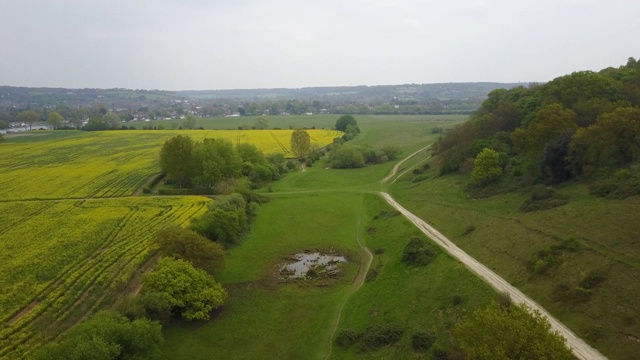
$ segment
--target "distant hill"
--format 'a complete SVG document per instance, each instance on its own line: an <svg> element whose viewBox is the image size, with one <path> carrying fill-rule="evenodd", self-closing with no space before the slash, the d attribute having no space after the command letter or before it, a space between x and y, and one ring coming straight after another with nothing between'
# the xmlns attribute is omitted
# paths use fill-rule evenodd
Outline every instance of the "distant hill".
<svg viewBox="0 0 640 360"><path fill-rule="evenodd" d="M458 100L485 97L490 91L501 88L508 89L527 84L517 83L474 82L476 83L448 83L360 86L316 87L309 87L293 89L282 88L264 89L205 90L187 91L178 91L177 94L187 97L218 99L254 99L259 100L276 99L309 100L339 97L366 100L377 100L397 98L404 100L410 99L419 100L435 99L442 100Z"/></svg>
<svg viewBox="0 0 640 360"><path fill-rule="evenodd" d="M512 83L478 82L472 83L410 84L398 85L354 86L259 89L212 90L184 91L138 90L117 88L111 89L77 89L0 86L0 120L6 123L16 121L18 113L24 110L35 110L40 113L43 121L52 109L62 114L65 119L83 118L87 115L80 110L94 107L114 111L125 121L150 117L178 117L188 113L198 116L257 115L295 115L312 113L400 115L433 114L469 114L479 107L491 91L498 89L509 89L528 84Z"/></svg>

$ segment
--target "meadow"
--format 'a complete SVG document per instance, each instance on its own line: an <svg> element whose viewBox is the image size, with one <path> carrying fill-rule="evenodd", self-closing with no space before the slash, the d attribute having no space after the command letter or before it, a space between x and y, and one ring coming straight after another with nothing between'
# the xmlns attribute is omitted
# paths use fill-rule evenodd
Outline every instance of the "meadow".
<svg viewBox="0 0 640 360"><path fill-rule="evenodd" d="M414 358L419 355L411 347L411 334L416 331L435 331L442 349L451 344L450 329L457 321L495 298L495 292L459 264L443 252L427 267L412 268L400 262L401 253L411 237L425 237L401 216L383 217L377 215L390 209L376 193L384 186L379 181L392 170L393 162L351 170L327 169L324 158L305 171L292 173L261 191L272 198L269 203L262 205L252 231L240 246L229 251L226 269L218 276L232 294L226 304L209 323L188 323L174 321L165 327L166 342L163 349L165 357L172 359L188 358L205 359L214 354L220 358L257 359L275 356L288 359ZM442 117L417 117L357 117L363 132L351 141L355 145L377 147L387 143L402 146L404 156L427 145L439 136L431 131L432 127L451 126L461 120ZM331 249L349 255L346 275L331 287L319 287L310 282L280 284L277 280L277 264L291 253ZM360 352L353 348L345 350L335 346L332 341L341 330L362 330L369 325L399 323L407 332L398 345L371 352ZM367 258L359 242L376 252L372 265L378 274L376 279L358 287Z"/></svg>

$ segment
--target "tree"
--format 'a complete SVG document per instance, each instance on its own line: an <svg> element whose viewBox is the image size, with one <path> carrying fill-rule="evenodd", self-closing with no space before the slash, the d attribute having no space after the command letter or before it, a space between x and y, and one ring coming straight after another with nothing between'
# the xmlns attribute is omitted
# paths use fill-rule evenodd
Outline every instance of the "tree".
<svg viewBox="0 0 640 360"><path fill-rule="evenodd" d="M143 318L131 321L124 316L110 312L100 312L71 330L62 341L46 345L34 354L32 358L36 360L74 360L93 359L100 360L157 359L161 357L160 346L164 340L162 334L160 324Z"/></svg>
<svg viewBox="0 0 640 360"><path fill-rule="evenodd" d="M181 259L162 258L151 272L146 275L143 281L143 293L156 293L167 301L186 320L200 319L205 320L209 319L209 313L223 304L227 297L227 293L218 282L204 271L196 268L190 263Z"/></svg>
<svg viewBox="0 0 640 360"><path fill-rule="evenodd" d="M502 306L494 302L484 309L477 310L471 318L461 323L455 327L453 333L460 347L466 354L466 359L487 359L498 360L521 359L575 359L571 351L566 345L566 341L558 332L552 331L548 320L537 311L522 305L516 305Z"/></svg>
<svg viewBox="0 0 640 360"><path fill-rule="evenodd" d="M298 129L293 131L290 141L291 150L297 158L302 159L306 157L309 153L311 149L311 142L310 137L306 130Z"/></svg>
<svg viewBox="0 0 640 360"><path fill-rule="evenodd" d="M162 172L167 175L167 179L175 182L181 188L191 185L193 170L193 150L194 146L193 141L189 136L183 135L178 135L166 140L160 152L160 163Z"/></svg>
<svg viewBox="0 0 640 360"><path fill-rule="evenodd" d="M569 145L569 158L575 170L579 173L596 166L613 166L626 164L640 159L640 110L636 108L619 108L612 112L600 115L595 124L588 127L579 129L573 137Z"/></svg>
<svg viewBox="0 0 640 360"><path fill-rule="evenodd" d="M340 147L331 152L329 162L333 168L357 168L365 166L365 161L363 153L357 148L352 146L340 146Z"/></svg>
<svg viewBox="0 0 640 360"><path fill-rule="evenodd" d="M221 181L227 179L239 177L242 164L240 156L230 141L219 139L205 139L201 142L195 143L193 148L192 175L193 184L201 188L213 188Z"/></svg>
<svg viewBox="0 0 640 360"><path fill-rule="evenodd" d="M64 121L64 117L59 113L55 111L50 113L49 113L47 121L48 125L55 129L59 128L63 123Z"/></svg>
<svg viewBox="0 0 640 360"><path fill-rule="evenodd" d="M185 129L195 129L197 124L197 122L195 116L191 115L188 115L184 118L182 126Z"/></svg>
<svg viewBox="0 0 640 360"><path fill-rule="evenodd" d="M8 123L5 121L4 120L0 120L0 129L7 129L8 127Z"/></svg>
<svg viewBox="0 0 640 360"><path fill-rule="evenodd" d="M220 243L228 247L239 242L241 235L248 231L249 219L247 212L247 203L243 196L237 193L217 198L217 201L211 203L206 213L199 217L192 220L191 224L191 228L200 234L212 240Z"/></svg>
<svg viewBox="0 0 640 360"><path fill-rule="evenodd" d="M497 179L503 175L503 171L500 165L500 156L495 150L488 148L484 148L477 156L474 161L474 167L471 174L473 182L480 185L486 184Z"/></svg>
<svg viewBox="0 0 640 360"><path fill-rule="evenodd" d="M191 262L195 267L203 270L210 274L212 274L224 268L224 249L218 244L191 230L176 226L171 226L156 232L154 239L154 243L158 245L160 254L164 256L169 256Z"/></svg>
<svg viewBox="0 0 640 360"><path fill-rule="evenodd" d="M108 111L107 113L103 115L103 120L105 125L107 129L117 129L120 127L121 121L120 117L114 112L112 111Z"/></svg>
<svg viewBox="0 0 640 360"><path fill-rule="evenodd" d="M337 120L335 125L335 129L343 132L347 130L347 125L351 125L355 128L357 128L357 122L353 116L351 115L341 115Z"/></svg>
<svg viewBox="0 0 640 360"><path fill-rule="evenodd" d="M34 122L38 122L40 119L40 114L37 112L33 110L28 110L20 112L17 116L18 121L29 125L29 130L32 130L32 125Z"/></svg>

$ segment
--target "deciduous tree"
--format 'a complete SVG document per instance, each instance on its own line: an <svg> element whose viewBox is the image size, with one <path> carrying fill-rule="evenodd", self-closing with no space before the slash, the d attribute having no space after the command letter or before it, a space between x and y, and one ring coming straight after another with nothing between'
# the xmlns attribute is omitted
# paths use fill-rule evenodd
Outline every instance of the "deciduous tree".
<svg viewBox="0 0 640 360"><path fill-rule="evenodd" d="M346 131L348 125L352 125L353 127L357 128L357 122L353 116L351 115L341 115L337 120L335 125L335 129L338 130L342 131Z"/></svg>
<svg viewBox="0 0 640 360"><path fill-rule="evenodd" d="M193 169L193 141L188 135L178 135L171 138L165 142L160 152L160 163L162 171L166 175L169 180L173 181L180 187L188 186L191 184Z"/></svg>
<svg viewBox="0 0 640 360"><path fill-rule="evenodd" d="M37 112L33 110L28 110L20 112L17 116L17 120L28 125L29 125L29 130L32 130L32 127L33 123L38 122L40 119L40 114Z"/></svg>
<svg viewBox="0 0 640 360"><path fill-rule="evenodd" d="M204 270L209 274L213 274L224 267L224 262L225 258L224 249L218 244L206 238L191 230L176 226L171 226L157 232L154 238L154 242L158 245L160 254L185 260L190 262L197 268Z"/></svg>
<svg viewBox="0 0 640 360"><path fill-rule="evenodd" d="M195 116L191 115L188 115L184 118L182 126L185 129L195 129L197 124L197 122Z"/></svg>
<svg viewBox="0 0 640 360"><path fill-rule="evenodd" d="M227 298L227 293L215 279L204 271L196 268L190 263L182 259L162 258L151 272L146 275L143 281L143 293L157 293L169 302L174 309L179 312L185 320L202 319L209 319L210 312L222 305Z"/></svg>
<svg viewBox="0 0 640 360"><path fill-rule="evenodd" d="M309 153L311 149L311 140L309 135L306 130L299 129L293 131L290 141L291 150L296 157L302 159L306 157Z"/></svg>
<svg viewBox="0 0 640 360"><path fill-rule="evenodd" d="M164 340L162 334L160 324L143 318L131 321L122 315L109 312L100 312L71 330L61 342L46 345L34 354L32 358L36 360L81 360L85 359L116 360L157 359L161 357L160 346Z"/></svg>
<svg viewBox="0 0 640 360"><path fill-rule="evenodd" d="M48 125L55 129L59 128L63 124L64 120L63 116L59 113L55 111L50 113L49 113L47 121Z"/></svg>
<svg viewBox="0 0 640 360"><path fill-rule="evenodd" d="M484 148L477 156L474 161L474 166L471 174L473 182L480 185L486 184L499 178L503 175L503 170L500 165L500 156L495 150L488 148Z"/></svg>
<svg viewBox="0 0 640 360"><path fill-rule="evenodd" d="M120 127L121 121L120 117L114 112L112 111L108 111L107 113L103 115L103 120L107 129L117 129Z"/></svg>
<svg viewBox="0 0 640 360"><path fill-rule="evenodd" d="M522 359L546 359L550 360L563 359L576 359L566 345L566 341L559 333L552 331L548 320L538 312L521 305L502 306L496 303L491 303L488 307L476 311L471 318L461 323L454 328L454 335L460 347L465 353L467 359L474 360L488 359L497 360Z"/></svg>

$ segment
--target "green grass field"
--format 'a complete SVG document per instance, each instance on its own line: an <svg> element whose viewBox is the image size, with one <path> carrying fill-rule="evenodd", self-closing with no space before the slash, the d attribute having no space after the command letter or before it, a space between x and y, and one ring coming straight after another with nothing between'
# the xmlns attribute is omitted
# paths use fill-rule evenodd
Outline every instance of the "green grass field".
<svg viewBox="0 0 640 360"><path fill-rule="evenodd" d="M221 358L254 359L277 357L285 359L364 358L416 358L410 344L411 333L418 330L435 331L442 346L448 346L452 340L448 331L457 321L495 297L493 291L445 253L441 253L433 263L423 268L412 268L400 263L401 252L412 236L424 237L400 215L389 219L372 219L381 211L390 209L375 192L381 189L380 180L386 176L393 166L393 162L352 170L326 169L325 160L320 160L305 172L292 173L272 185L269 194L273 201L262 206L250 235L240 246L231 250L228 259L228 268L218 277L230 290L231 296L224 308L211 322L191 324L175 321L166 328L165 356L171 359L188 358L203 359L214 353ZM279 262L287 255L304 250L324 250L329 248L348 254L351 260L347 272L335 286L318 288L307 284L279 284L274 280ZM436 137L429 130L434 126L441 126L442 119L414 117L386 119L373 117L358 120L363 132L352 142L358 145L376 147L388 143L401 145L405 156L426 145ZM366 353L337 348L330 342L340 307L344 306L336 331L351 329L361 330L370 325L388 322L399 323L407 329L400 345ZM358 268L365 258L357 243L358 238L371 249L384 249L384 253L375 257L372 266L379 271L377 280L366 283L356 292ZM458 295L463 302L455 307L452 301Z"/></svg>

